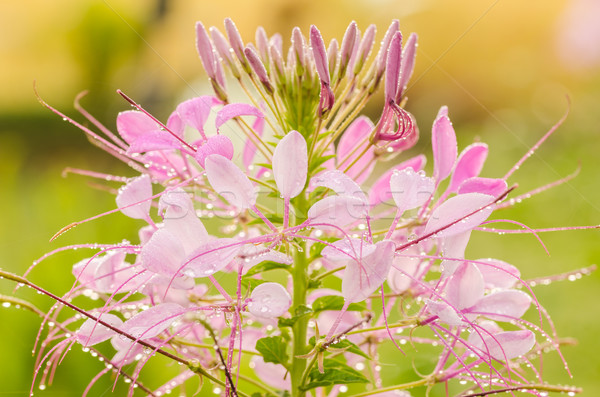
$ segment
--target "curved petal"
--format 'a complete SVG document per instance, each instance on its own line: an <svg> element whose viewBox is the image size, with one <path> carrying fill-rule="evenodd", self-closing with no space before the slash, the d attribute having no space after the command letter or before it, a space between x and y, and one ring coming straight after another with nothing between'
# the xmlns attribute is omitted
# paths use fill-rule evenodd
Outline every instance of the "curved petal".
<svg viewBox="0 0 600 397"><path fill-rule="evenodd" d="M137 338L144 339L148 339L157 336L165 330L175 321L185 313L185 309L180 305L173 303L162 303L141 312L125 322L122 327L123 331L128 333Z"/></svg>
<svg viewBox="0 0 600 397"><path fill-rule="evenodd" d="M202 245L193 251L184 262L185 263L184 274L193 277L206 277L213 274L227 266L235 257L240 250L240 246L236 244L236 240L228 238L221 238Z"/></svg>
<svg viewBox="0 0 600 397"><path fill-rule="evenodd" d="M497 360L504 361L521 356L531 350L535 343L535 335L529 330L514 331L502 332L490 335L480 330L481 336L476 332L471 333L468 340L472 347L476 349L479 353L483 353Z"/></svg>
<svg viewBox="0 0 600 397"><path fill-rule="evenodd" d="M374 157L374 150L372 146L368 149L369 143L366 137L373 131L374 126L371 120L365 116L360 116L350 124L341 137L336 150L336 154L338 161L337 167L358 183L364 182L368 177L374 165L372 161ZM347 171L346 168L354 163ZM357 148L357 142L361 144ZM365 150L367 151L361 155Z"/></svg>
<svg viewBox="0 0 600 397"><path fill-rule="evenodd" d="M261 118L264 118L264 115L261 110L251 105L243 103L233 103L225 106L217 113L215 124L217 131L219 131L222 125L233 118L243 116L253 116Z"/></svg>
<svg viewBox="0 0 600 397"><path fill-rule="evenodd" d="M308 218L312 224L320 224L318 223L331 224L340 227L342 227L359 220L364 219L367 213L367 207L363 201L357 198L349 196L339 196L328 196L312 205L308 212Z"/></svg>
<svg viewBox="0 0 600 397"><path fill-rule="evenodd" d="M425 176L424 172L415 172L411 167L406 169L394 171L390 179L390 190L393 198L400 212L416 208L422 205L430 198L434 191L435 187L435 181L431 178Z"/></svg>
<svg viewBox="0 0 600 397"><path fill-rule="evenodd" d="M163 194L159 201L158 209L164 220L164 229L168 230L182 245L185 252L189 252L202 243L208 241L208 234L202 222L198 217L189 194L179 187L168 191Z"/></svg>
<svg viewBox="0 0 600 397"><path fill-rule="evenodd" d="M139 111L127 111L119 113L117 117L117 129L122 138L130 145L127 152L134 153L139 153L156 150L179 148L181 147L181 143L169 133L161 129L160 125L158 124L147 115Z"/></svg>
<svg viewBox="0 0 600 397"><path fill-rule="evenodd" d="M122 213L129 217L136 219L148 219L152 201L149 199L152 195L152 186L150 176L145 174L135 178L129 179L127 183L119 189L116 198L116 203ZM129 207L127 206L140 202L142 203Z"/></svg>
<svg viewBox="0 0 600 397"><path fill-rule="evenodd" d="M394 256L395 244L389 240L385 240L377 243L372 253L362 257L360 262L352 260L347 263L342 282L342 295L347 302L359 302L364 300L382 285L388 275Z"/></svg>
<svg viewBox="0 0 600 397"><path fill-rule="evenodd" d="M279 284L274 282L267 282L259 285L252 291L249 304L248 302L248 311L257 317L268 318L275 318L280 316L287 312L293 301L285 288Z"/></svg>
<svg viewBox="0 0 600 397"><path fill-rule="evenodd" d="M520 273L519 269L512 265L503 261L496 259L487 258L485 259L479 259L475 262L487 263L488 265L479 263L475 263L475 266L477 266L482 274L487 288L501 288L505 289L513 287L520 279Z"/></svg>
<svg viewBox="0 0 600 397"><path fill-rule="evenodd" d="M153 272L169 277L175 276L179 271L183 263L185 250L183 245L175 235L164 227L156 231L149 240L142 248L140 254L140 260L143 267Z"/></svg>
<svg viewBox="0 0 600 397"><path fill-rule="evenodd" d="M78 342L87 347L95 345L109 339L117 333L92 319L87 319L75 333L75 337ZM115 315L108 313L104 313L98 317L99 319L115 327L119 328L123 325L123 321Z"/></svg>
<svg viewBox="0 0 600 397"><path fill-rule="evenodd" d="M308 168L307 144L303 136L298 131L291 131L281 139L274 150L272 164L274 178L278 188L283 197L288 198L293 198L302 192L306 183Z"/></svg>
<svg viewBox="0 0 600 397"><path fill-rule="evenodd" d="M432 130L432 146L434 161L434 170L433 177L439 182L449 176L454 166L457 155L457 145L455 132L449 118L440 110L441 115L435 121Z"/></svg>
<svg viewBox="0 0 600 397"><path fill-rule="evenodd" d="M523 291L513 290L508 290L504 291L499 291L488 295L479 300L468 312L479 314L496 321L510 321L516 318L520 318L528 309L532 300L530 296Z"/></svg>
<svg viewBox="0 0 600 397"><path fill-rule="evenodd" d="M462 151L458 159L447 190L448 193L455 193L463 182L468 179L479 175L487 157L488 151L488 146L484 143L475 143L470 145Z"/></svg>
<svg viewBox="0 0 600 397"><path fill-rule="evenodd" d="M425 228L424 234L435 233L437 237L445 237L470 230L478 226L489 217L493 210L493 204L495 197L478 193L467 193L452 197L447 200L434 210Z"/></svg>
<svg viewBox="0 0 600 397"><path fill-rule="evenodd" d="M206 142L199 147L194 155L194 157L202 167L204 167L206 158L207 157L212 154L218 154L230 160L233 158L234 150L233 144L227 136L223 135L216 135L208 138Z"/></svg>
<svg viewBox="0 0 600 397"><path fill-rule="evenodd" d="M323 172L312 178L310 186L319 187L319 186L329 188L339 195L351 196L359 199L366 204L368 199L358 184L348 176L339 170L332 170Z"/></svg>
<svg viewBox="0 0 600 397"><path fill-rule="evenodd" d="M464 181L460 186L458 190L458 194L473 193L479 193L491 195L495 197L499 196L503 193L507 191L508 186L505 180L501 179L497 179L477 177L473 177Z"/></svg>
<svg viewBox="0 0 600 397"><path fill-rule="evenodd" d="M394 171L410 168L417 172L423 169L426 162L426 157L423 155L418 155L395 166L391 169L387 171L374 183L369 192L369 202L371 206L373 206L386 201L392 199L392 195L390 187L390 180Z"/></svg>
<svg viewBox="0 0 600 397"><path fill-rule="evenodd" d="M179 104L176 109L176 112L184 123L196 129L204 136L204 127L213 107L222 103L218 98L206 95L208 96L202 96L190 99Z"/></svg>
<svg viewBox="0 0 600 397"><path fill-rule="evenodd" d="M456 270L448 282L445 289L447 301L456 309L461 310L475 305L484 295L484 283L483 278L477 267L469 263L463 262Z"/></svg>
<svg viewBox="0 0 600 397"><path fill-rule="evenodd" d="M205 163L206 174L209 182L216 192L227 200L232 205L240 209L246 209L255 205L256 201L256 193L252 184L245 174L231 161L220 155L216 154L212 154L206 158Z"/></svg>

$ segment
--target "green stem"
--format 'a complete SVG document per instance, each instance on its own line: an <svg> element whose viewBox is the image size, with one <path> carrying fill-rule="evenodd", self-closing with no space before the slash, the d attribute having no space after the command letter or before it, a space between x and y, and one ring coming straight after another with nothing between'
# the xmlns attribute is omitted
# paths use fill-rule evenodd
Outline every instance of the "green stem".
<svg viewBox="0 0 600 397"><path fill-rule="evenodd" d="M410 382L402 384L384 388L377 389L353 395L353 397L361 397L370 396L390 391L411 389L415 387L428 385L432 380L430 377L426 377L417 381Z"/></svg>
<svg viewBox="0 0 600 397"><path fill-rule="evenodd" d="M307 353L307 338L308 316L302 316L294 325L292 329L293 333L293 348L292 361L290 373L293 397L301 397L306 394L298 388L302 385L302 379L306 366L306 358L298 357ZM299 241L299 247L294 254L294 262L292 271L293 283L293 295L292 314L299 307L305 305L306 301L308 281L308 263L306 251L306 241ZM303 192L295 199L296 217L296 225L302 222L307 210L307 203Z"/></svg>

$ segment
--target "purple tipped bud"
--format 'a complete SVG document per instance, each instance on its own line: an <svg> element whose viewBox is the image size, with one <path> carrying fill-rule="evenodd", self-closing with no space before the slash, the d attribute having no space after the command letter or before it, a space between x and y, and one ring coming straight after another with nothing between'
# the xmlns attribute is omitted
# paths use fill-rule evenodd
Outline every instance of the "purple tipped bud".
<svg viewBox="0 0 600 397"><path fill-rule="evenodd" d="M271 66L271 71L275 73L280 80L284 76L285 72L282 56L276 45L271 45L269 48L269 55Z"/></svg>
<svg viewBox="0 0 600 397"><path fill-rule="evenodd" d="M315 62L316 69L321 81L329 85L330 83L328 64L327 55L323 39L318 29L312 24L310 32L310 42Z"/></svg>
<svg viewBox="0 0 600 397"><path fill-rule="evenodd" d="M305 57L305 41L300 29L297 27L295 27L292 32L291 43L292 41L292 47L294 51L296 58L297 63L300 67L304 67L306 62Z"/></svg>
<svg viewBox="0 0 600 397"><path fill-rule="evenodd" d="M230 18L226 18L224 22L227 36L229 40L231 47L234 51L236 55L246 71L250 72L246 58L245 58L243 41L239 32L234 22Z"/></svg>
<svg viewBox="0 0 600 397"><path fill-rule="evenodd" d="M269 94L272 94L274 91L269 79L267 72L265 67L261 61L255 49L249 44L244 51L245 56L250 66L262 84Z"/></svg>
<svg viewBox="0 0 600 397"><path fill-rule="evenodd" d="M263 27L258 27L256 31L255 38L257 48L260 55L262 59L265 63L268 62L269 52L268 48L269 46L269 40L267 35Z"/></svg>
<svg viewBox="0 0 600 397"><path fill-rule="evenodd" d="M403 94L407 86L409 80L412 75L414 68L416 55L417 39L417 35L412 32L407 41L403 50L402 57L402 61L400 77L399 88L396 97L396 102L399 103Z"/></svg>
<svg viewBox="0 0 600 397"><path fill-rule="evenodd" d="M288 67L292 70L296 67L297 62L296 61L296 57L295 52L293 46L289 48L287 54L287 58L286 63Z"/></svg>
<svg viewBox="0 0 600 397"><path fill-rule="evenodd" d="M334 75L337 64L338 56L338 43L336 39L332 39L330 43L327 51L327 55L328 61L330 68L329 67L330 73L330 77L333 81L333 75Z"/></svg>
<svg viewBox="0 0 600 397"><path fill-rule="evenodd" d="M196 43L198 52L202 63L205 70L207 74L210 78L215 79L216 77L216 61L214 53L213 46L207 33L204 27L201 22L196 22Z"/></svg>
<svg viewBox="0 0 600 397"><path fill-rule="evenodd" d="M391 24L387 30L376 58L377 72L377 79L381 78L385 69L388 49L391 41L395 33L399 31L399 20L393 20Z"/></svg>
<svg viewBox="0 0 600 397"><path fill-rule="evenodd" d="M395 101L398 88L401 67L402 51L402 36L400 32L396 32L392 39L389 47L386 65L385 98L386 102Z"/></svg>
<svg viewBox="0 0 600 397"><path fill-rule="evenodd" d="M352 21L346 30L342 42L340 50L340 60L339 77L340 79L344 77L353 52L358 31L356 22Z"/></svg>
<svg viewBox="0 0 600 397"><path fill-rule="evenodd" d="M359 46L354 66L354 73L355 75L359 73L364 65L366 60L369 55L374 43L376 31L375 25L370 25L365 32L364 36Z"/></svg>
<svg viewBox="0 0 600 397"><path fill-rule="evenodd" d="M270 37L269 44L276 47L280 54L284 53L283 52L282 47L283 49L283 40L281 34L277 33Z"/></svg>
<svg viewBox="0 0 600 397"><path fill-rule="evenodd" d="M230 69L235 78L240 79L240 72L238 68L234 62L231 52L231 48L224 35L215 27L211 27L209 30L216 50L220 57L225 61L227 65Z"/></svg>

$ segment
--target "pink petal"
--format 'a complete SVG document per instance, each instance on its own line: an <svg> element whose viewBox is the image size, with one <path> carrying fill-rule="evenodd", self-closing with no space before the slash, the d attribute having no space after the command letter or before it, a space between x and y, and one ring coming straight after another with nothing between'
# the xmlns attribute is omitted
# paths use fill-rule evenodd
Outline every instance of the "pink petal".
<svg viewBox="0 0 600 397"><path fill-rule="evenodd" d="M415 276L421 262L421 258L395 256L393 260L393 265L390 270L387 280L387 282L391 289L396 293L401 293L410 288L413 283L413 279L407 275ZM418 255L420 251L416 248L410 247L407 249L402 251L402 254L407 255Z"/></svg>
<svg viewBox="0 0 600 397"><path fill-rule="evenodd" d="M233 144L227 136L223 135L216 135L208 138L208 139L205 143L198 147L197 151L194 155L194 157L202 167L204 167L206 158L207 157L212 154L218 154L230 160L233 158L234 150Z"/></svg>
<svg viewBox="0 0 600 397"><path fill-rule="evenodd" d="M185 251L188 252L194 249L200 244L208 240L208 234L203 224L196 214L190 195L181 188L177 188L168 191L163 194L159 201L158 209L164 220L164 228L168 230L173 235L175 239L181 243Z"/></svg>
<svg viewBox="0 0 600 397"><path fill-rule="evenodd" d="M426 226L424 234L435 233L437 237L445 237L470 230L479 225L489 217L493 210L494 197L488 195L477 193L469 193L451 197L434 210Z"/></svg>
<svg viewBox="0 0 600 397"><path fill-rule="evenodd" d="M213 107L222 103L220 100L212 96L201 96L183 102L178 105L176 109L176 112L184 123L196 129L204 136L204 127Z"/></svg>
<svg viewBox="0 0 600 397"><path fill-rule="evenodd" d="M251 360L256 375L259 379L272 387L282 390L291 390L291 380L287 369L282 365L271 363L265 363L263 357L254 355Z"/></svg>
<svg viewBox="0 0 600 397"><path fill-rule="evenodd" d="M492 357L497 360L504 361L521 356L531 350L535 343L535 335L529 330L514 331L502 332L490 335L480 330L481 336L476 332L471 333L468 340L472 347L476 349L479 353L483 353Z"/></svg>
<svg viewBox="0 0 600 397"><path fill-rule="evenodd" d="M457 157L457 146L455 133L451 123L447 115L441 115L435 121L432 130L432 145L434 161L434 178L438 181L443 180L450 175L451 172ZM439 113L443 113L441 109Z"/></svg>
<svg viewBox="0 0 600 397"><path fill-rule="evenodd" d="M502 179L494 179L488 178L474 177L464 181L460 186L458 190L458 194L473 193L473 192L478 193L487 194L495 197L499 196L507 190L507 183Z"/></svg>
<svg viewBox="0 0 600 397"><path fill-rule="evenodd" d="M471 230L456 234L443 238L441 246L443 250L442 255L447 258L453 258L464 259L466 247L469 241L471 234ZM460 265L461 261L451 260L443 260L441 265L443 277L447 277L453 274L456 268Z"/></svg>
<svg viewBox="0 0 600 397"><path fill-rule="evenodd" d="M426 157L422 154L405 161L387 171L374 183L369 192L369 202L371 206L373 206L391 199L392 195L390 187L390 180L394 171L409 168L409 167L416 171L421 171L426 162Z"/></svg>
<svg viewBox="0 0 600 397"><path fill-rule="evenodd" d="M444 302L440 301L427 301L427 311L431 314L437 316L442 323L454 326L464 325L463 318L456 310Z"/></svg>
<svg viewBox="0 0 600 397"><path fill-rule="evenodd" d="M286 289L278 283L271 282L267 282L259 285L253 289L248 307L248 311L255 316L263 318L274 318L279 317L287 312L292 303L292 299Z"/></svg>
<svg viewBox="0 0 600 397"><path fill-rule="evenodd" d="M368 139L364 140L372 131L374 127L373 123L366 116L360 116L347 128L340 139L336 152L338 164L338 168L344 172L359 184L365 181L368 177L373 167L372 160L374 156L374 150L372 145L347 172L346 169L369 145ZM356 147L358 143L361 143L360 147ZM345 160L348 155L349 159ZM343 163L338 163L343 160Z"/></svg>
<svg viewBox="0 0 600 397"><path fill-rule="evenodd" d="M435 187L435 181L431 178L426 177L423 172L416 172L411 168L406 168L402 170L395 170L390 179L390 190L400 213L402 213L407 210L413 209L422 205L430 198L434 191Z"/></svg>
<svg viewBox="0 0 600 397"><path fill-rule="evenodd" d="M236 240L228 238L221 238L202 245L189 254L184 262L186 265L183 272L190 277L206 277L219 271L228 265L235 257L240 250L240 246L236 244Z"/></svg>
<svg viewBox="0 0 600 397"><path fill-rule="evenodd" d="M142 248L140 254L140 260L143 267L155 273L169 277L173 277L180 272L185 256L185 251L184 247L175 234L165 228L156 231L149 240Z"/></svg>
<svg viewBox="0 0 600 397"><path fill-rule="evenodd" d="M179 305L174 303L162 303L141 312L125 322L122 327L122 330L137 338L144 339L148 339L158 335L168 328L175 321L185 314L185 309Z"/></svg>
<svg viewBox="0 0 600 397"><path fill-rule="evenodd" d="M493 293L486 296L479 300L476 305L469 309L469 312L480 314L490 319L498 321L510 321L516 318L520 318L528 309L532 300L530 296L522 291L514 290L507 290Z"/></svg>
<svg viewBox="0 0 600 397"><path fill-rule="evenodd" d="M452 193L456 192L461 184L467 179L478 176L483 166L488 154L488 146L483 143L474 143L463 150L458 159L447 190L448 193Z"/></svg>
<svg viewBox="0 0 600 397"><path fill-rule="evenodd" d="M362 257L370 255L376 250L376 245L366 243L362 240L357 238L344 238L333 243L325 247L322 251L322 256L331 261L358 261Z"/></svg>
<svg viewBox="0 0 600 397"><path fill-rule="evenodd" d="M283 264L291 265L293 262L293 258L281 252L270 250L271 251L261 253L256 255L248 254L244 254L244 262L243 273L245 274L250 268L263 262L268 261Z"/></svg>
<svg viewBox="0 0 600 397"><path fill-rule="evenodd" d="M389 240L385 240L377 243L373 252L361 258L359 262L351 260L347 263L342 282L342 295L347 302L359 302L364 300L380 287L385 280L389 272L394 256L395 244Z"/></svg>
<svg viewBox="0 0 600 397"><path fill-rule="evenodd" d="M256 193L252 184L245 174L232 162L221 155L215 154L206 157L205 164L206 174L209 182L216 192L227 200L232 205L240 209L246 209L254 206L256 202Z"/></svg>
<svg viewBox="0 0 600 397"><path fill-rule="evenodd" d="M133 153L139 153L149 151L176 148L181 148L181 143L167 131L163 131L157 123L144 113L137 111L127 111L120 113L117 117L117 129L122 138L130 145L128 152Z"/></svg>
<svg viewBox="0 0 600 397"><path fill-rule="evenodd" d="M242 159L244 166L248 169L253 162L257 150L256 146L251 139L247 139L244 146L243 152ZM257 118L254 123L252 127L255 132L256 132L260 138L263 134L265 123L264 118Z"/></svg>
<svg viewBox="0 0 600 397"><path fill-rule="evenodd" d="M308 168L307 144L303 136L298 131L291 131L283 137L277 145L273 154L272 165L274 178L278 188L283 197L288 198L293 198L302 192L306 183Z"/></svg>
<svg viewBox="0 0 600 397"><path fill-rule="evenodd" d="M367 200L366 196L358 184L340 170L332 170L323 172L312 178L310 186L319 187L319 186L329 188L339 195L351 196L359 199L366 204Z"/></svg>
<svg viewBox="0 0 600 397"><path fill-rule="evenodd" d="M463 262L456 270L446 285L446 299L454 308L460 310L469 308L477 303L484 296L484 283L483 278L478 268L471 264Z"/></svg>
<svg viewBox="0 0 600 397"><path fill-rule="evenodd" d="M148 199L152 196L152 188L150 176L145 174L138 177L129 179L127 183L122 187L120 188L116 197L116 203L119 208L121 208L121 212L127 216L136 219L148 219L152 201ZM137 205L126 208L122 208L141 201L144 201Z"/></svg>
<svg viewBox="0 0 600 397"><path fill-rule="evenodd" d="M234 103L224 106L217 114L215 124L217 131L219 131L222 125L228 121L236 117L245 116L254 116L260 118L264 118L264 114L257 108L251 105L243 103Z"/></svg>
<svg viewBox="0 0 600 397"><path fill-rule="evenodd" d="M514 266L500 260L488 258L489 259L479 259L475 262L482 262L490 264L486 265L477 263L475 264L479 269L483 276L487 288L501 288L505 289L513 287L519 280L520 276L520 271Z"/></svg>
<svg viewBox="0 0 600 397"><path fill-rule="evenodd" d="M76 340L80 343L87 347L95 345L109 339L117 333L94 320L88 318L75 333ZM107 313L103 313L99 318L101 320L115 327L119 328L123 325L123 321L115 315Z"/></svg>
<svg viewBox="0 0 600 397"><path fill-rule="evenodd" d="M363 201L357 198L349 196L328 196L315 203L308 211L308 217L312 224L331 224L342 227L359 220L364 219L367 213L367 207Z"/></svg>

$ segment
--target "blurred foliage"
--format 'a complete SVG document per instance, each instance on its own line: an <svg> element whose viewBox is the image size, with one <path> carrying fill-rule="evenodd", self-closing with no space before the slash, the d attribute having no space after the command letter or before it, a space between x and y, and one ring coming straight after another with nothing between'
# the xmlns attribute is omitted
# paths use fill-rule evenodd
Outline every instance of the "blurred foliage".
<svg viewBox="0 0 600 397"><path fill-rule="evenodd" d="M362 30L374 22L381 36L392 18L400 19L402 32L417 31L420 44L407 107L420 123L422 142L414 150L429 153L429 128L440 105L448 104L461 148L478 139L490 144L490 158L482 174L499 177L567 110L567 95L571 103L567 122L514 177L521 193L571 173L581 163L582 170L577 179L507 210L507 218L523 220L533 227L600 224L600 194L598 183L600 164L600 65L578 63L576 51L565 57L557 45L576 28L567 17L575 3L594 3L598 0L562 0L550 2L440 0L418 1L379 0L369 1L270 0L205 2L121 0L1 2L0 6L0 161L2 224L0 231L0 267L21 275L34 259L59 246L79 242L102 242L124 237L136 241L136 222L116 214L77 228L50 245L47 239L64 225L114 208L114 196L89 186L86 178L75 176L61 179L61 171L68 166L131 176L132 171L88 144L81 133L38 105L31 86L36 79L41 97L72 116L71 103L77 92L91 90L83 105L112 129L116 113L128 107L113 91L119 87L163 119L180 100L207 91L194 43L194 21L221 27L224 17L233 17L246 41L253 41L255 27L262 24L268 33L281 32L286 40L296 24L307 32L310 24L317 24L326 39L341 37L349 21L355 19ZM573 283L565 281L534 290L551 314L560 335L577 337L580 345L563 349L575 377L571 381L554 353L544 364L545 378L556 383L572 383L585 388L587 396L600 393L597 378L600 368L599 348L600 308L595 303L600 297L600 276L596 274ZM494 256L519 266L526 278L562 272L600 262L599 231L573 231L542 235L552 255L548 258L532 236L475 235L469 249L469 257ZM2 395L27 395L32 373L31 350L39 322L31 313L10 309L0 309L0 337L1 343L0 380ZM97 361L74 350L59 368L55 385L39 395L72 395L80 392L101 366ZM70 267L85 254L73 252L57 255L31 274L33 280L61 294L70 287ZM387 363L385 354L382 358L383 371L428 366L421 355L401 363ZM52 303L28 291L18 293L46 310ZM108 394L113 383L108 378L95 387L96 395ZM146 378L165 370L160 362L144 371ZM2 281L0 293L9 294L14 286ZM123 395L125 385L118 381L116 395ZM366 110L377 118L378 106ZM443 395L442 387L436 387L434 395Z"/></svg>

